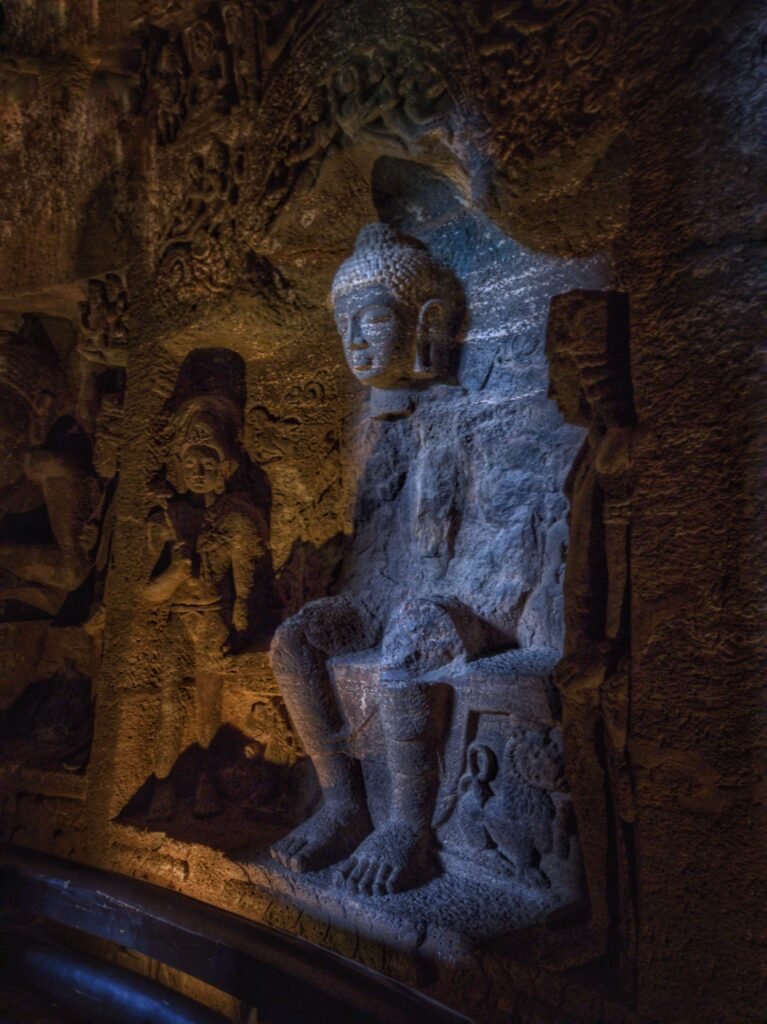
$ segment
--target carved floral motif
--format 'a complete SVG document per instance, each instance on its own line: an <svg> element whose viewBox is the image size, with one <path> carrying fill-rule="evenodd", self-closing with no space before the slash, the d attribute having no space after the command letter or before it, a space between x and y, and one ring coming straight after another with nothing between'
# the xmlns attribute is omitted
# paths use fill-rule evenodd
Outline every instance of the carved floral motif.
<svg viewBox="0 0 767 1024"><path fill-rule="evenodd" d="M225 294L242 274L244 257L236 243L237 229L235 214L244 168L244 149L233 147L218 139L214 139L205 149L194 153L188 158L184 178L176 200L165 221L164 253L158 271L157 289L184 302L196 302L202 298Z"/></svg>

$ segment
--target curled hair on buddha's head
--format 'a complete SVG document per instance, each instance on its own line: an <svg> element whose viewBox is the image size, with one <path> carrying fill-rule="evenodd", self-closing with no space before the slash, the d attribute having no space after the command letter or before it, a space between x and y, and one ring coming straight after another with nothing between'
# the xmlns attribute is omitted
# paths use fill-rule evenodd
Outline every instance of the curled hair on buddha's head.
<svg viewBox="0 0 767 1024"><path fill-rule="evenodd" d="M358 288L378 285L390 289L400 301L416 306L432 298L446 298L441 294L439 269L425 245L419 241L383 223L375 222L362 227L357 237L353 254L341 264L334 278L331 296L333 303L342 296Z"/></svg>

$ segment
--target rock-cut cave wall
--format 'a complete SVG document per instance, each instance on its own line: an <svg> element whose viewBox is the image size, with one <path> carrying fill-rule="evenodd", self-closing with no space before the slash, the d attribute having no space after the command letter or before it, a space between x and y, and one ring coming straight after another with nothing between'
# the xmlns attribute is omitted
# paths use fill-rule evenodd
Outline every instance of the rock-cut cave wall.
<svg viewBox="0 0 767 1024"><path fill-rule="evenodd" d="M757 921L764 905L763 505L760 500L764 246L758 181L764 168L764 16L755 0L420 0L416 3L314 0L96 0L90 3L5 3L0 10L0 202L5 212L0 267L0 770L3 839L154 881L350 955L485 1021L755 1022L766 1012Z"/></svg>

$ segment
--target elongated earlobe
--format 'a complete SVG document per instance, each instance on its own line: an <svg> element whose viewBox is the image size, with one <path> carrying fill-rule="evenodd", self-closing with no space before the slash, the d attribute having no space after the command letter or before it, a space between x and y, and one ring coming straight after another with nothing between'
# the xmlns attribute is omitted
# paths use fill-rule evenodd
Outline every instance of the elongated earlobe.
<svg viewBox="0 0 767 1024"><path fill-rule="evenodd" d="M435 363L436 348L439 344L444 324L444 305L441 299L432 299L423 304L419 313L416 337L416 349L413 370L413 376L421 379L432 379L436 376Z"/></svg>

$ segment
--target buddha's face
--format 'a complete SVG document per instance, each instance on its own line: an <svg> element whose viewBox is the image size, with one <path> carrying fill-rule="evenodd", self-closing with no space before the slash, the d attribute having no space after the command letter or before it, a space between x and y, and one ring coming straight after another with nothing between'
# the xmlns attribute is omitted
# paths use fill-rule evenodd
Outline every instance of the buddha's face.
<svg viewBox="0 0 767 1024"><path fill-rule="evenodd" d="M380 285L372 285L358 288L338 298L335 303L334 312L337 326L342 339L346 359L353 374L364 384L380 388L392 388L401 386L412 376L417 344L417 312L398 300L392 291Z"/></svg>
<svg viewBox="0 0 767 1024"><path fill-rule="evenodd" d="M205 495L222 493L225 486L224 468L219 453L213 448L203 445L194 445L187 449L183 455L182 466L186 488L189 492L200 495Z"/></svg>

